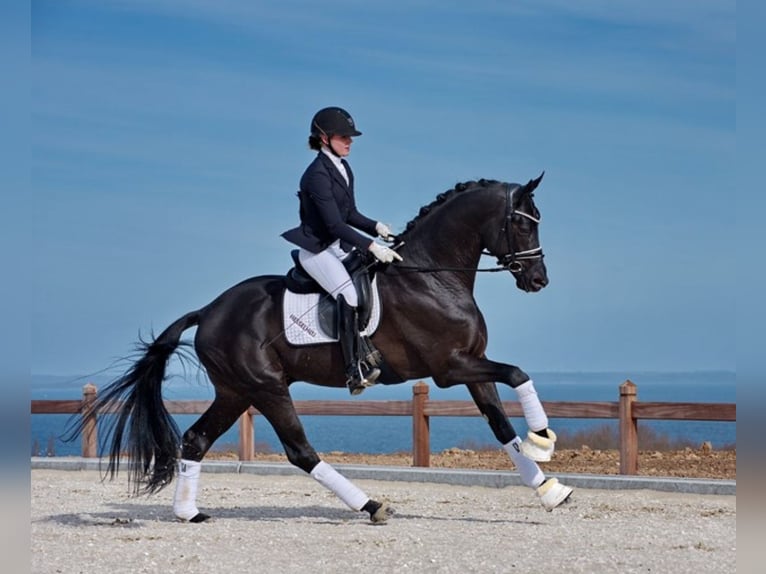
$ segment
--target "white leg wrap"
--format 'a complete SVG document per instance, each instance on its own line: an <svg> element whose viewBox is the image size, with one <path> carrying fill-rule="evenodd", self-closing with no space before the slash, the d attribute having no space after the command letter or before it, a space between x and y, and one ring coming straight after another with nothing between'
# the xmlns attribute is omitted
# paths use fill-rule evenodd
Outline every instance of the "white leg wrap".
<svg viewBox="0 0 766 574"><path fill-rule="evenodd" d="M531 379L515 388L529 429L533 431L539 431L548 428L548 419L537 394Z"/></svg>
<svg viewBox="0 0 766 574"><path fill-rule="evenodd" d="M366 494L339 473L329 464L321 460L310 473L314 479L337 496L348 506L352 509L359 511L370 499Z"/></svg>
<svg viewBox="0 0 766 574"><path fill-rule="evenodd" d="M196 498L201 467L201 463L182 459L179 462L179 470L173 504L173 510L175 515L180 519L185 520L190 520L200 513L196 506Z"/></svg>
<svg viewBox="0 0 766 574"><path fill-rule="evenodd" d="M539 487L545 479L545 475L536 463L525 456L521 451L521 439L517 436L512 441L502 446L509 455L516 468L519 472L522 482L527 486L533 488Z"/></svg>

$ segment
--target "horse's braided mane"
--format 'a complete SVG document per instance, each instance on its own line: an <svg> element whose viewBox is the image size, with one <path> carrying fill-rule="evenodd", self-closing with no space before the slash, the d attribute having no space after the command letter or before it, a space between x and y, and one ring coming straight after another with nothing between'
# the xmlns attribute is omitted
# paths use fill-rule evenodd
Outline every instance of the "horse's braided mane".
<svg viewBox="0 0 766 574"><path fill-rule="evenodd" d="M414 218L407 223L404 234L408 233L416 226L419 221L434 209L445 203L451 198L457 194L469 190L473 190L478 187L483 188L500 183L496 180L480 179L477 181L470 181L458 183L451 189L437 195L434 201L427 205L422 207Z"/></svg>

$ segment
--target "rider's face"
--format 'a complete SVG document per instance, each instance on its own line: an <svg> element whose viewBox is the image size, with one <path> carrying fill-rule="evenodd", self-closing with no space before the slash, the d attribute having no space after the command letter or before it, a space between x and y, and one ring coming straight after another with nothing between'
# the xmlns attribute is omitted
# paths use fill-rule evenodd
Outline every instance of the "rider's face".
<svg viewBox="0 0 766 574"><path fill-rule="evenodd" d="M351 136L346 136L332 135L329 140L329 145L337 155L341 157L345 157L349 155L351 146L353 140Z"/></svg>

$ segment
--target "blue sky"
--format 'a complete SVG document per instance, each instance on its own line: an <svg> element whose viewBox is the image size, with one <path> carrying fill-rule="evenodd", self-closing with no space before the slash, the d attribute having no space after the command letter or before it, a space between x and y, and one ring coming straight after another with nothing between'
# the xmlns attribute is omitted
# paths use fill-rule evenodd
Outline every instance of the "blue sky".
<svg viewBox="0 0 766 574"><path fill-rule="evenodd" d="M31 116L31 186L36 205L32 229L30 349L32 374L86 374L101 370L130 351L139 333L158 332L184 312L200 307L244 277L287 271L291 246L278 235L297 221L297 181L313 154L305 147L310 117L320 107L339 104L351 112L364 135L356 140L351 156L360 210L399 229L438 194L460 181L485 177L521 183L545 171L536 199L543 216L541 235L551 284L539 294L518 292L510 276L489 273L479 277L476 295L490 328L489 356L533 371L619 371L736 369L736 293L729 285L733 270L727 196L736 172L736 4L726 1L613 3L604 1L322 2L36 0L32 3Z"/></svg>

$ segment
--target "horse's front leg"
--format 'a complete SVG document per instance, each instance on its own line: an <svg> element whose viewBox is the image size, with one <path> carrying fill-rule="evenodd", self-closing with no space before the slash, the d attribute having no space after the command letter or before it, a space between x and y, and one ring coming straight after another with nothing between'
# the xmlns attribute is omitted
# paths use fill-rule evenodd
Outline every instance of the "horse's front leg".
<svg viewBox="0 0 766 574"><path fill-rule="evenodd" d="M540 462L550 461L555 449L556 434L549 427L549 422L532 380L526 373L516 366L493 361L486 358L457 353L448 360L448 367L444 376L434 377L436 384L443 388L461 384L469 385L476 383L488 387L487 381L501 382L510 385L516 392L529 430L521 445L522 452L531 459ZM503 442L503 437L497 435L497 431L492 427L499 441Z"/></svg>
<svg viewBox="0 0 766 574"><path fill-rule="evenodd" d="M562 484L555 478L547 478L536 462L524 454L522 447L522 442L513 428L504 410L497 391L496 385L491 383L472 383L466 384L472 397L480 411L487 421L496 437L501 443L516 468L523 483L535 490L546 510L550 511L567 500L572 493L572 488Z"/></svg>
<svg viewBox="0 0 766 574"><path fill-rule="evenodd" d="M536 455L537 449L531 436L543 438L542 434L529 432L530 436L523 441L518 437L505 412L495 384L484 379L483 382L472 381L466 384L474 401L495 435L511 459L525 485L535 489L545 509L550 511L569 499L573 491L571 487L562 484L555 478L546 478L533 456L526 454L530 450ZM524 380L519 386L527 403L524 413L529 425L530 418L539 417L541 412L545 420L541 431L546 431L552 453L555 435L547 426L547 418L537 397L531 379L517 367L483 360L482 368L504 368L519 380ZM457 379L452 379L456 371L451 368L447 377L433 377L439 387L448 387L458 383ZM527 394L530 387L539 406L533 405ZM530 443L532 448L524 448Z"/></svg>

